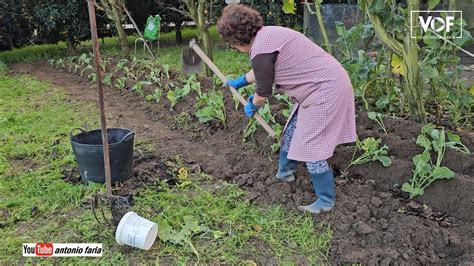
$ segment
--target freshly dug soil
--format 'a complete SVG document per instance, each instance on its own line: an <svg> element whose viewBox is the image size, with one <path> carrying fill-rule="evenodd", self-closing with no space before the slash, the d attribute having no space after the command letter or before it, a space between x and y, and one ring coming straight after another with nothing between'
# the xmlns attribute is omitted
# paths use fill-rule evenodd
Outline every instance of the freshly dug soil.
<svg viewBox="0 0 474 266"><path fill-rule="evenodd" d="M403 119L389 118L383 119L389 134L382 134L375 123L367 120L365 113L358 113L357 129L360 139L369 136L379 137L388 145L393 164L386 169L378 163L370 163L349 168L349 175L336 177L337 189L336 207L332 212L314 217L316 221L327 221L333 228L333 238L330 259L331 264L349 263L384 264L474 264L474 195L474 157L450 151L446 153L444 164L456 172L455 179L436 182L425 191L425 195L414 201L407 200L405 194L400 192L399 187L410 178L412 167L411 158L422 150L414 142L420 131L421 125ZM226 128L215 123L200 124L194 116L194 95L190 95L171 110L165 96L159 104L146 102L143 97L129 91L120 91L111 88L106 90L106 109L110 127L125 127L134 130L138 137L154 143L157 153L144 168L136 167L141 177L145 176L143 169L160 169L160 163L178 155L188 163L196 163L213 176L237 183L248 192L249 198L263 204L280 204L289 209L294 209L296 205L311 203L314 199L311 184L303 164L298 168L296 181L291 183L275 183L272 179L277 167L277 155L270 151L271 140L261 127L249 142L242 142L242 132L248 121L241 110L235 111L231 96L226 96L227 120ZM31 64L15 64L10 66L12 73L27 73L67 89L72 101L96 101L96 92L93 86L85 79L62 72L50 66L44 61ZM337 174L347 166L352 156L353 147L340 146L330 162ZM455 132L460 135L464 144L474 151L474 137L472 132ZM135 177L128 182L135 185L142 182ZM188 113L188 119L176 119L184 112ZM211 82L203 80L202 86L204 90ZM123 191L133 191L132 185ZM278 110L278 106L273 104L272 110Z"/></svg>

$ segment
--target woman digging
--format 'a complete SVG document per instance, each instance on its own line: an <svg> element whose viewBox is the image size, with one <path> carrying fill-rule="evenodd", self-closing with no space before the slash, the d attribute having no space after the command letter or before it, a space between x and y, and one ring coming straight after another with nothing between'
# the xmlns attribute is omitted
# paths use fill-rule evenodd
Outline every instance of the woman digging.
<svg viewBox="0 0 474 266"><path fill-rule="evenodd" d="M354 142L356 138L355 119L355 108L353 92L349 77L343 67L333 57L302 34L287 28L275 26L263 26L263 19L257 11L241 4L231 4L224 8L223 13L216 25L221 38L231 46L250 55L252 69L248 73L234 80L229 80L227 84L237 89L254 82L256 83L256 92L248 98L248 103L244 108L245 114L251 118L268 97L272 96L274 83L279 91L288 94L295 104L284 129L279 157L279 167L275 179L281 182L295 181L294 172L299 161L306 163L317 199L314 203L306 206L299 206L297 210L318 213L331 210L335 202L335 186L333 173L326 160L332 156L336 146L343 143Z"/></svg>

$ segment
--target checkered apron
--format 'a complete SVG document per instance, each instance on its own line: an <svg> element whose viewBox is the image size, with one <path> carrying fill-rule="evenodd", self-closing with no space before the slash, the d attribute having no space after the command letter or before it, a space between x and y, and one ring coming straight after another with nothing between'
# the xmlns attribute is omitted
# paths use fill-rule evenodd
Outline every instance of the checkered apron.
<svg viewBox="0 0 474 266"><path fill-rule="evenodd" d="M289 147L288 158L294 160L307 162L312 161L326 160L332 156L336 146L343 143L353 142L356 140L355 109L353 90L348 74L339 62L301 33L287 28L275 26L264 26L257 34L250 50L250 58L252 59L259 54L279 52L275 66L275 78L274 82L279 91L288 94L295 103L288 122L297 110L298 116L295 130Z"/></svg>

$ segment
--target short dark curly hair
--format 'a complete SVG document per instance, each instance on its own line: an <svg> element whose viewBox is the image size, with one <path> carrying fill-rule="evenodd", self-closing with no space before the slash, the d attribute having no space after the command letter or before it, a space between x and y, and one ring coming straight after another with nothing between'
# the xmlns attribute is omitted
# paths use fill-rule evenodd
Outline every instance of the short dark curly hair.
<svg viewBox="0 0 474 266"><path fill-rule="evenodd" d="M263 26L263 19L259 12L247 6L240 4L230 4L224 8L222 14L217 23L217 30L223 40L231 45L245 45L250 44L252 39Z"/></svg>

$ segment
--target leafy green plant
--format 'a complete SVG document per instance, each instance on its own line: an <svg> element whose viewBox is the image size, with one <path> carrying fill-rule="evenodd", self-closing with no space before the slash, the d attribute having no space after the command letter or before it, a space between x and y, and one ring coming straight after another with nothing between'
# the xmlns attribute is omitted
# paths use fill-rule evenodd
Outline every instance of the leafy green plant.
<svg viewBox="0 0 474 266"><path fill-rule="evenodd" d="M133 69L132 68L128 66L124 66L122 69L123 72L127 78L131 78L135 79L136 78L133 72L132 71Z"/></svg>
<svg viewBox="0 0 474 266"><path fill-rule="evenodd" d="M158 104L160 101L163 93L162 89L158 88L156 88L153 93L148 95L145 97L147 101L150 101L155 100Z"/></svg>
<svg viewBox="0 0 474 266"><path fill-rule="evenodd" d="M91 65L89 65L87 66L81 70L80 75L82 77L84 76L84 72L88 70L93 70L93 66Z"/></svg>
<svg viewBox="0 0 474 266"><path fill-rule="evenodd" d="M285 103L287 106L288 107L282 110L282 115L287 118L290 116L293 106L293 104L290 99L288 95L286 94L275 94L274 97L281 102Z"/></svg>
<svg viewBox="0 0 474 266"><path fill-rule="evenodd" d="M225 125L226 121L226 115L225 110L223 93L221 91L215 92L217 91L211 91L208 93L202 93L197 97L196 108L197 109L195 114L199 121L204 123L213 120L211 119L216 119Z"/></svg>
<svg viewBox="0 0 474 266"><path fill-rule="evenodd" d="M126 86L126 78L124 77L120 77L122 78L117 79L115 82L114 86L120 90L123 90Z"/></svg>
<svg viewBox="0 0 474 266"><path fill-rule="evenodd" d="M88 76L88 78L91 82L92 83L96 82L97 78L97 74L93 72L94 73L90 73Z"/></svg>
<svg viewBox="0 0 474 266"><path fill-rule="evenodd" d="M427 124L422 128L419 136L417 137L416 144L421 146L424 148L424 152L413 157L414 168L412 177L409 182L405 182L402 186L402 190L410 194L410 198L423 195L425 190L430 184L439 179L449 179L454 177L454 173L446 166L441 166L441 164L447 148L452 148L465 153L471 153L460 141L460 137L452 133L448 133L448 140L446 140L446 135L444 128L438 129L432 124ZM433 163L431 156L431 151L436 152L436 159Z"/></svg>
<svg viewBox="0 0 474 266"><path fill-rule="evenodd" d="M146 75L146 79L149 81L159 85L159 86L163 85L161 83L161 68L157 67L151 67L149 71L148 75Z"/></svg>
<svg viewBox="0 0 474 266"><path fill-rule="evenodd" d="M280 140L283 128L283 126L282 125L278 123L274 123L272 126L273 131L274 129L275 135L275 139L274 144L273 142L271 146L272 152L277 152L280 148Z"/></svg>
<svg viewBox="0 0 474 266"><path fill-rule="evenodd" d="M92 63L92 56L91 54L83 53L78 57L77 61L80 65L84 66L87 65L91 65Z"/></svg>
<svg viewBox="0 0 474 266"><path fill-rule="evenodd" d="M247 98L255 92L256 88L255 84L252 84L241 88L238 90L241 95L245 98ZM240 102L238 98L233 95L232 95L235 108L235 110L239 110L238 109Z"/></svg>
<svg viewBox="0 0 474 266"><path fill-rule="evenodd" d="M258 112L263 119L268 123L278 124L275 118L272 114L270 108L270 106L267 102L265 105L258 110ZM253 119L249 119L249 121L247 125L244 130L244 134L242 142L246 141L248 137L252 136L256 131L258 127L258 123L257 120L252 118Z"/></svg>
<svg viewBox="0 0 474 266"><path fill-rule="evenodd" d="M71 62L69 62L67 69L68 72L71 73L73 72L73 68L74 64Z"/></svg>
<svg viewBox="0 0 474 266"><path fill-rule="evenodd" d="M184 126L188 124L192 121L192 119L189 113L185 112L181 112L181 113L176 115L174 118L175 126L180 127Z"/></svg>
<svg viewBox="0 0 474 266"><path fill-rule="evenodd" d="M137 93L141 95L142 97L143 95L143 86L148 85L152 84L151 83L146 81L139 81L135 83L132 88L132 91Z"/></svg>
<svg viewBox="0 0 474 266"><path fill-rule="evenodd" d="M78 64L74 64L73 73L76 74L78 73L78 70L82 67Z"/></svg>
<svg viewBox="0 0 474 266"><path fill-rule="evenodd" d="M108 59L103 58L102 57L99 63L99 64L101 71L106 72L107 68L107 67L110 63Z"/></svg>
<svg viewBox="0 0 474 266"><path fill-rule="evenodd" d="M167 93L167 98L170 102L171 104L171 108L173 108L178 102L181 99L188 95L190 91L190 86L185 85L185 86L181 88L177 88L174 90L169 90Z"/></svg>
<svg viewBox="0 0 474 266"><path fill-rule="evenodd" d="M388 152L388 146L386 145L380 146L381 142L381 139L376 139L373 137L369 137L361 141L358 138L356 141L356 147L351 161L349 165L344 169L343 173L347 174L347 171L351 166L358 165L373 161L379 161L385 167L391 166L391 159L387 156ZM359 157L355 158L356 152L359 150L363 152Z"/></svg>
<svg viewBox="0 0 474 266"><path fill-rule="evenodd" d="M349 30L346 29L344 23L336 20L335 24L336 28L336 32L338 36L335 43L334 48L340 52L346 58L351 58L353 51L356 51L358 43L363 39L369 38L373 36L374 32L373 31L373 27L371 23L363 24L357 24Z"/></svg>
<svg viewBox="0 0 474 266"><path fill-rule="evenodd" d="M167 97L168 99L171 103L171 108L173 108L177 103L180 100L189 94L192 90L196 91L200 95L201 93L199 81L198 83L195 75L191 75L186 81L185 85L181 88L177 88L173 90L169 90L167 93ZM168 85L170 84L169 82Z"/></svg>
<svg viewBox="0 0 474 266"><path fill-rule="evenodd" d="M172 228L166 219L160 217L158 221L158 236L161 241L165 242L169 242L178 245L188 245L192 250L196 256L198 263L200 259L199 254L197 250L194 246L191 240L193 236L202 233L214 232L206 226L200 225L197 219L193 216L183 216L183 224L180 230L178 231Z"/></svg>
<svg viewBox="0 0 474 266"><path fill-rule="evenodd" d="M112 73L108 73L104 76L103 83L106 86L112 86L112 78L113 74Z"/></svg>
<svg viewBox="0 0 474 266"><path fill-rule="evenodd" d="M170 79L169 71L170 69L170 65L167 64L163 64L162 67L162 72L161 70L162 75L163 75L168 79Z"/></svg>
<svg viewBox="0 0 474 266"><path fill-rule="evenodd" d="M448 147L464 154L469 154L471 153L469 149L461 142L460 136L450 132L447 132L448 140L448 142L446 142L447 147Z"/></svg>
<svg viewBox="0 0 474 266"><path fill-rule="evenodd" d="M63 59L59 58L61 59L56 60L55 63L56 68L61 68L61 69L65 68L65 64Z"/></svg>
<svg viewBox="0 0 474 266"><path fill-rule="evenodd" d="M367 115L370 120L377 122L383 131L387 134L387 131L383 121L383 115L380 113L375 112L371 111L370 111L366 113L368 114Z"/></svg>
<svg viewBox="0 0 474 266"><path fill-rule="evenodd" d="M120 71L124 69L125 65L126 65L130 62L126 59L121 59L116 65L113 71L114 75Z"/></svg>
<svg viewBox="0 0 474 266"><path fill-rule="evenodd" d="M214 75L212 77L213 85L213 89L219 89L222 85L223 87L223 83L222 81L218 76Z"/></svg>

